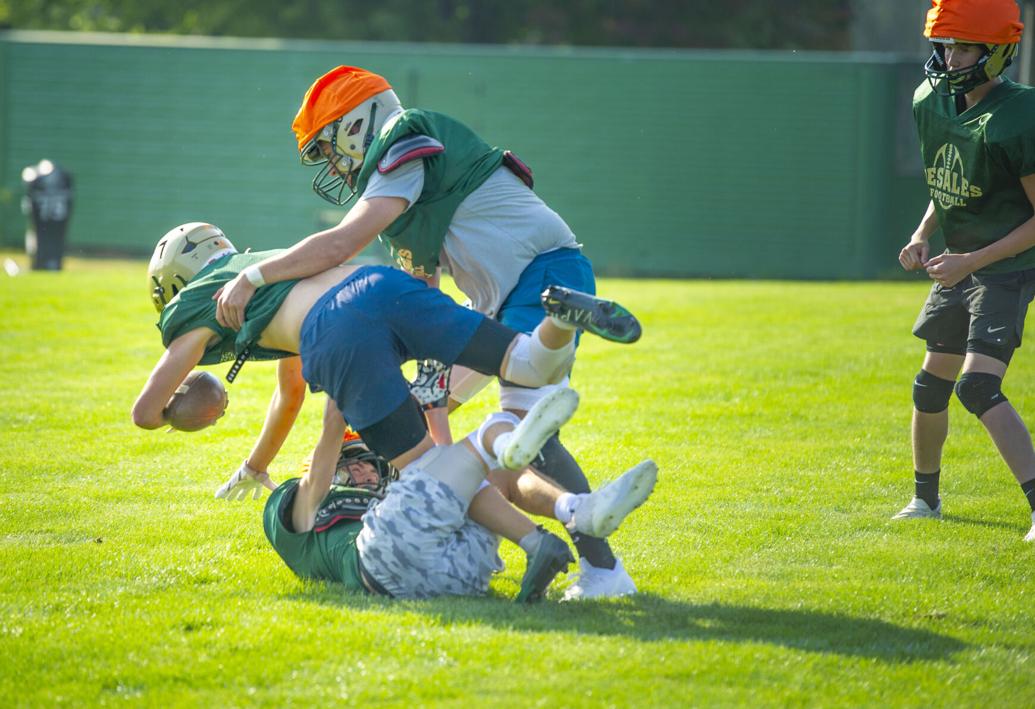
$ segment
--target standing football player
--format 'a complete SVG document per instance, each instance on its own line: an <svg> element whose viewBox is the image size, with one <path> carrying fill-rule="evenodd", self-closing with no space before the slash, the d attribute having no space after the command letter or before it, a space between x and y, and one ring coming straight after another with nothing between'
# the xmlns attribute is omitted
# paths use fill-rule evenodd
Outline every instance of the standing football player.
<svg viewBox="0 0 1035 709"><path fill-rule="evenodd" d="M339 206L360 198L338 226L312 235L284 254L261 263L226 286L218 300L219 323L232 328L240 327L248 300L260 285L311 275L351 259L380 234L402 268L436 286L444 265L476 310L520 332L530 332L541 317L540 294L551 284L587 293L595 293L593 269L568 225L534 193L531 170L509 152L488 145L465 125L443 114L403 107L385 78L356 67L339 66L318 79L308 90L293 124L302 163L320 168L312 184L318 195ZM575 533L572 538L580 554L580 580L569 589L568 599L635 593L635 585L606 542ZM556 436L547 443L534 467L573 493L589 493L587 476ZM521 417L553 387L534 389L501 379L500 407ZM459 401L469 396L473 384L467 372L462 383L455 375L452 389ZM638 324L623 334L625 342L633 342L640 334Z"/></svg>
<svg viewBox="0 0 1035 709"><path fill-rule="evenodd" d="M1016 52L1023 30L1015 0L933 0L924 31L935 49L925 68L928 80L915 91L913 107L931 201L917 229L898 257L904 270L925 269L934 284L912 332L926 343L926 357L914 383L912 433L916 496L894 518L939 518L942 510L939 488L942 451L948 432L948 406L953 390L965 408L980 419L1031 505L1033 525L1024 540L1035 541L1035 453L1027 427L1001 389L1002 381L1015 350L1020 346L1026 313L1035 288L1035 90L1001 76ZM940 227L948 249L930 258L929 239Z"/></svg>

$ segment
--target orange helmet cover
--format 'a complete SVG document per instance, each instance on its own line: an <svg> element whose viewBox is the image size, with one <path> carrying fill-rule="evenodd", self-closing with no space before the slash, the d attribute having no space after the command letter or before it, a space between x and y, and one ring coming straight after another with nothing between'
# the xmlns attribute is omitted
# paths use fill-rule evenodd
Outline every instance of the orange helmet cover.
<svg viewBox="0 0 1035 709"><path fill-rule="evenodd" d="M338 66L317 79L307 91L292 125L300 152L327 125L345 114L369 98L391 88L390 84L381 76L357 67L345 66Z"/></svg>
<svg viewBox="0 0 1035 709"><path fill-rule="evenodd" d="M932 8L927 12L924 36L930 38L950 38L970 42L988 44L1015 44L1020 41L1024 27L1020 20L1020 10L1015 0L932 0Z"/></svg>

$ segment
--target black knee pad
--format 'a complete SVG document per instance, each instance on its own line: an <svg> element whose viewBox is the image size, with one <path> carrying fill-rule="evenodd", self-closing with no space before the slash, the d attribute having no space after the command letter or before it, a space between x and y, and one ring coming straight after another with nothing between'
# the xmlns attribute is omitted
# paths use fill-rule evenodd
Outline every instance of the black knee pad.
<svg viewBox="0 0 1035 709"><path fill-rule="evenodd" d="M986 412L997 405L1008 401L1001 391L1002 378L990 373L970 372L965 372L959 379L955 387L956 395L967 410L979 418Z"/></svg>
<svg viewBox="0 0 1035 709"><path fill-rule="evenodd" d="M954 382L940 378L922 369L915 378L913 388L913 400L915 408L919 411L925 413L940 413L947 408L953 392Z"/></svg>

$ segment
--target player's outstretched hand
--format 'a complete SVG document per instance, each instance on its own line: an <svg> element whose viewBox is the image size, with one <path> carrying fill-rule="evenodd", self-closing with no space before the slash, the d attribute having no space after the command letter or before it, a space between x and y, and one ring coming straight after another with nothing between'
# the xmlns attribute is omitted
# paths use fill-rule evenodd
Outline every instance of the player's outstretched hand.
<svg viewBox="0 0 1035 709"><path fill-rule="evenodd" d="M215 492L216 499L237 500L247 499L248 493L252 492L252 499L257 500L261 497L262 488L266 487L272 490L276 488L266 472L260 473L252 469L244 461L239 469Z"/></svg>
<svg viewBox="0 0 1035 709"><path fill-rule="evenodd" d="M899 262L906 271L915 270L925 267L927 264L929 253L929 244L925 241L912 240L900 251L899 258Z"/></svg>
<svg viewBox="0 0 1035 709"><path fill-rule="evenodd" d="M227 327L236 331L240 330L243 324L245 310L256 289L254 285L242 274L238 274L235 278L217 291L213 299L217 301L216 312L217 322L224 327Z"/></svg>

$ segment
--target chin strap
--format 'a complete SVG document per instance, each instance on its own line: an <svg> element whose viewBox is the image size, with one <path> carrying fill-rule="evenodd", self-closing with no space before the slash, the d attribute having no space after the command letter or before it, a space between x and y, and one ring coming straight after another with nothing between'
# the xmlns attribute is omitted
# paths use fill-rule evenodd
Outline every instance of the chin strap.
<svg viewBox="0 0 1035 709"><path fill-rule="evenodd" d="M225 377L228 383L233 383L244 364L250 356L250 346L244 349L238 356Z"/></svg>

